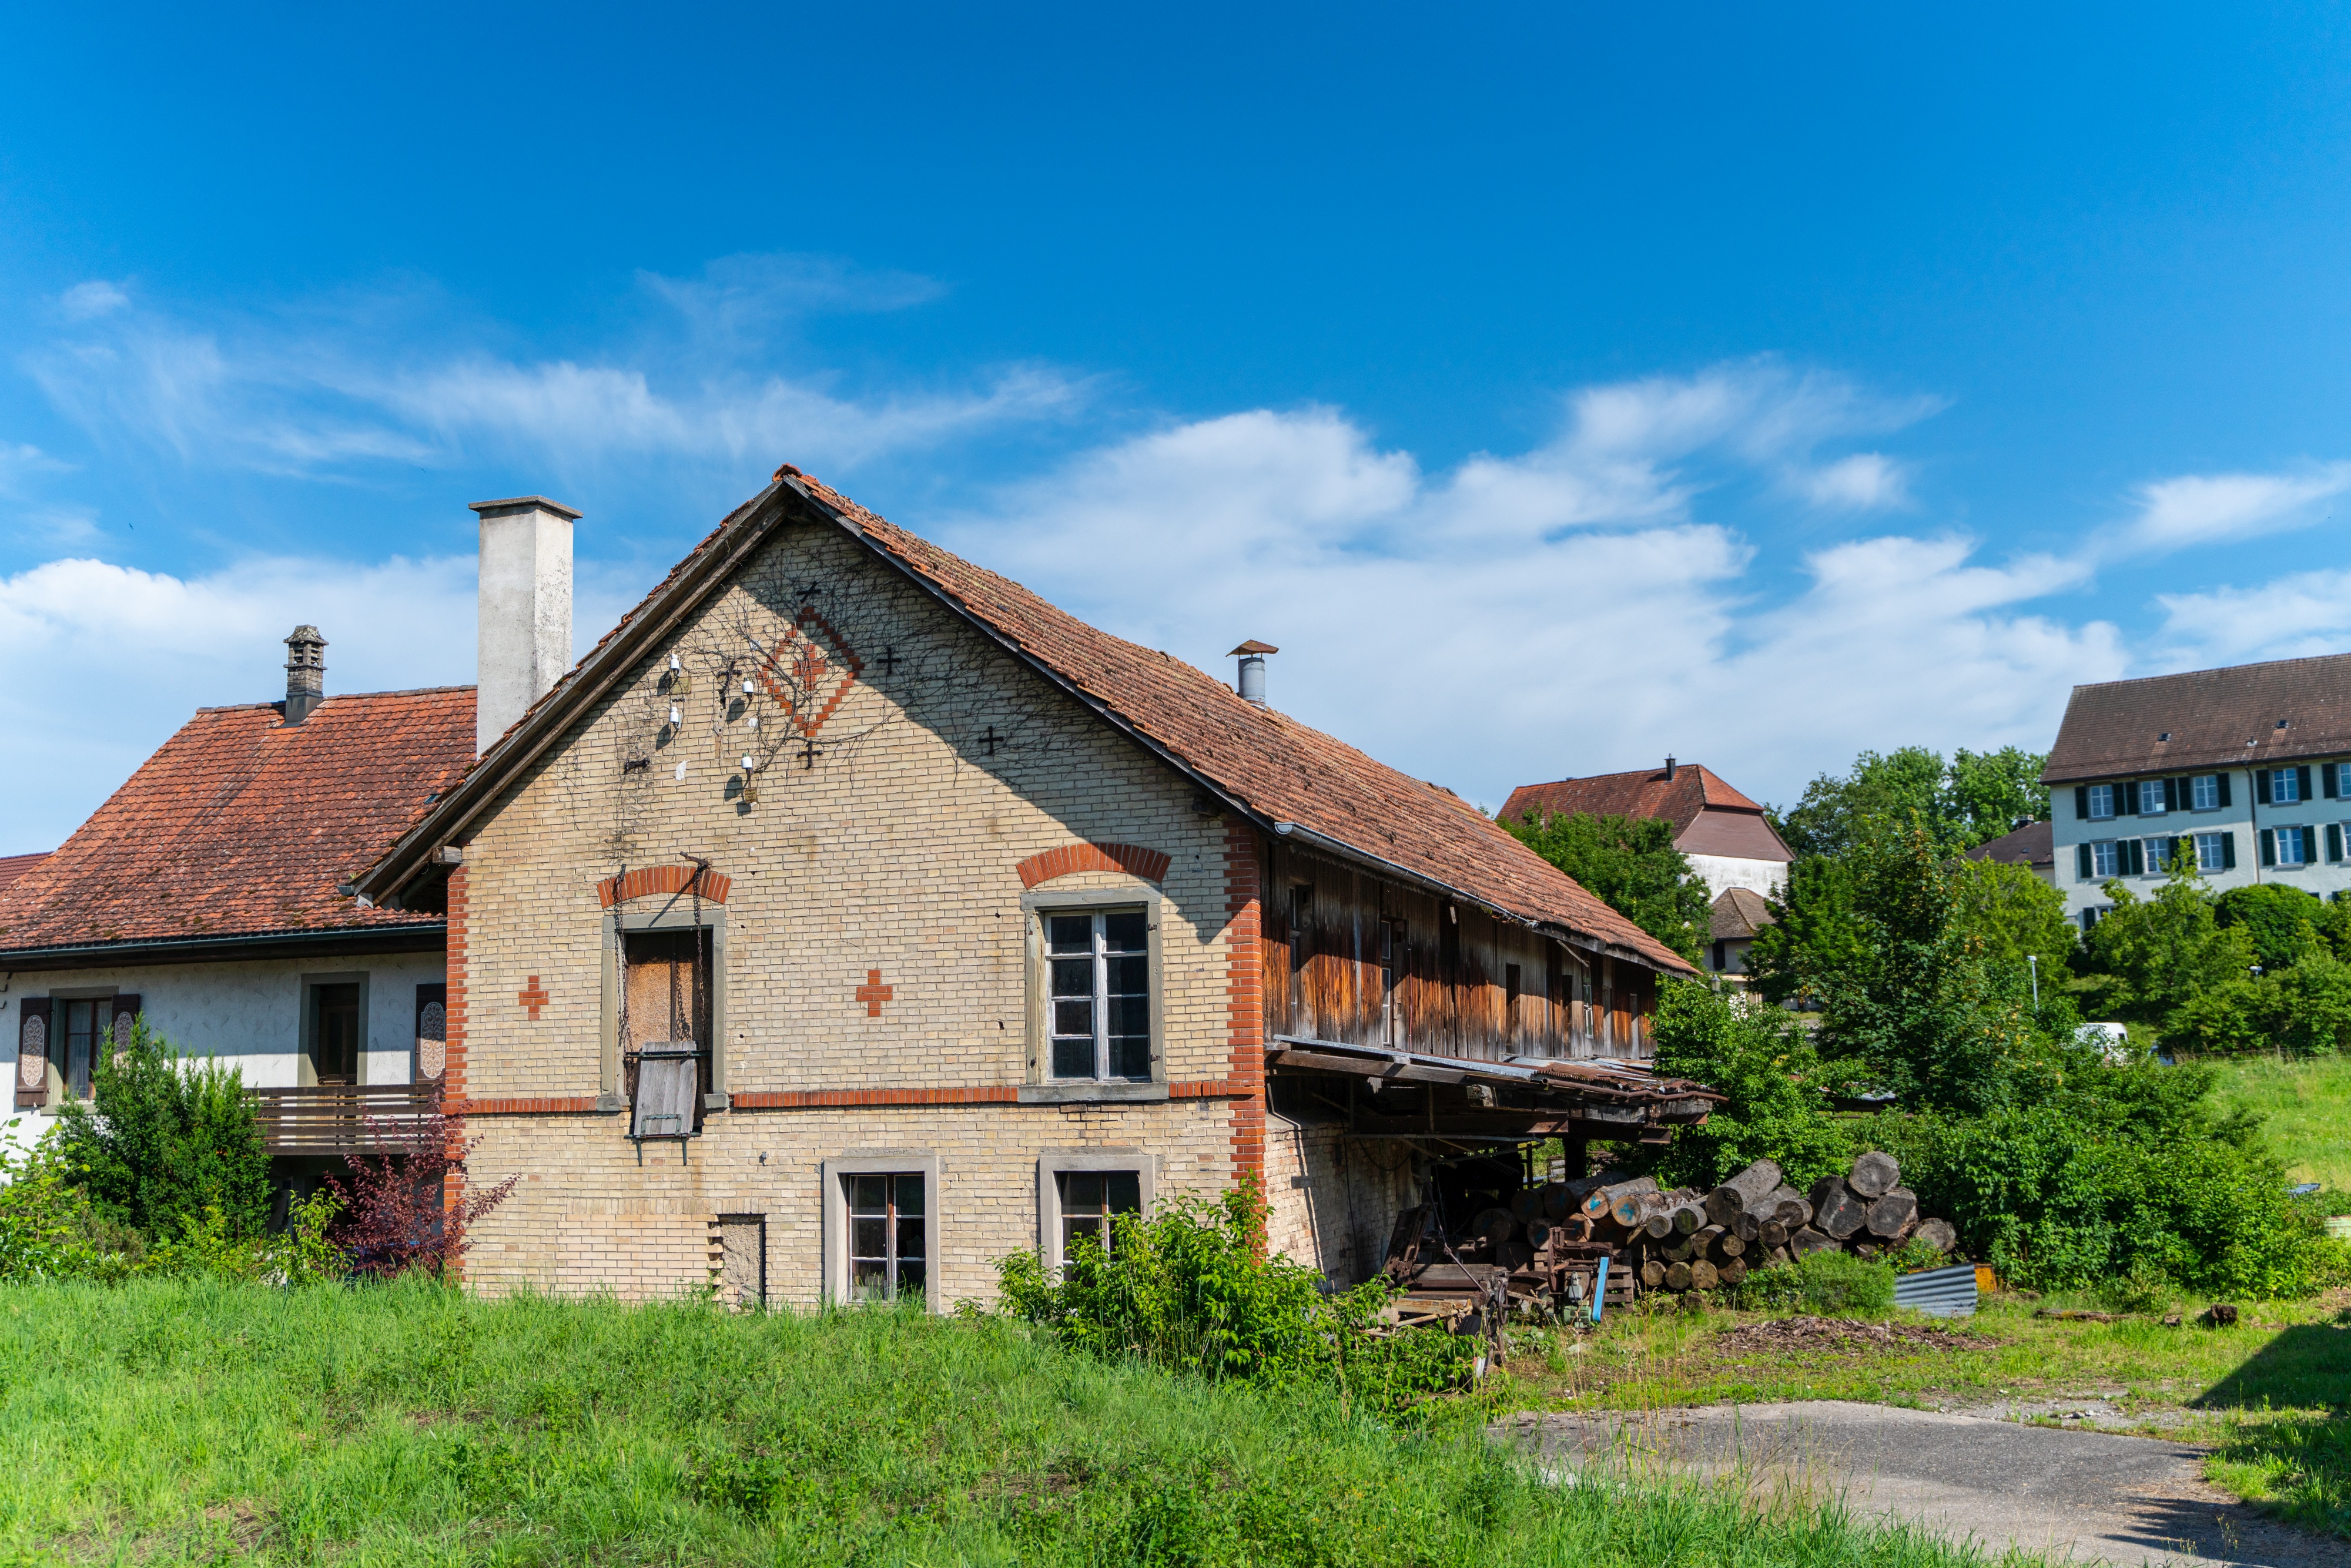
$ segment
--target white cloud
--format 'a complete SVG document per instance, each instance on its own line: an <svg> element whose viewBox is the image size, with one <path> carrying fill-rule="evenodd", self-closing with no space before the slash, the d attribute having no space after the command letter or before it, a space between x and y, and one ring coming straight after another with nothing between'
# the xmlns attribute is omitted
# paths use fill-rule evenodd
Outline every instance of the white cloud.
<svg viewBox="0 0 2351 1568"><path fill-rule="evenodd" d="M85 320L105 315L127 306L130 302L128 295L118 286L103 280L89 280L68 288L60 298L60 306L68 319Z"/></svg>
<svg viewBox="0 0 2351 1568"><path fill-rule="evenodd" d="M2251 589L2223 588L2206 592L2159 595L2157 600L2167 614L2162 634L2168 645L2168 662L2178 669L2351 651L2351 570L2321 570L2288 575Z"/></svg>
<svg viewBox="0 0 2351 1568"><path fill-rule="evenodd" d="M2123 530L2121 544L2136 552L2167 551L2192 545L2242 538L2306 526L2322 518L2316 505L2351 489L2351 463L2336 462L2294 475L2245 473L2184 476L2146 485L2138 492L2138 511Z"/></svg>
<svg viewBox="0 0 2351 1568"><path fill-rule="evenodd" d="M1908 505L1909 467L1880 453L1856 454L1793 476L1793 487L1814 506L1828 509L1867 510L1900 507Z"/></svg>
<svg viewBox="0 0 2351 1568"><path fill-rule="evenodd" d="M1225 650L1251 636L1282 647L1272 672L1278 706L1491 806L1515 783L1648 765L1669 751L1719 767L1753 793L1791 797L1811 773L1869 746L2047 744L2071 684L2122 674L2126 656L2112 625L2070 625L2020 607L2086 580L2085 563L2044 556L1987 565L1968 539L1889 537L1838 545L1803 559L1801 586L1774 592L1770 560L1737 531L1691 516L1692 500L1725 462L1771 476L1836 423L1822 412L1853 407L1771 367L1580 393L1556 439L1522 457L1482 455L1433 476L1329 409L1239 414L1159 432L1097 452L936 529L944 540L1108 628L1230 678Z"/></svg>

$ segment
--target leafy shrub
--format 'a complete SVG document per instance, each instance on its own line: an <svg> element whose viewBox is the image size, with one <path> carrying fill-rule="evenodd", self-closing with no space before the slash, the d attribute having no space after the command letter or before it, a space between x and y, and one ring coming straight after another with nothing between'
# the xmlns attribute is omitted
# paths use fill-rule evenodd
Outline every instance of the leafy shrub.
<svg viewBox="0 0 2351 1568"><path fill-rule="evenodd" d="M1681 1129L1654 1170L1661 1185L1711 1187L1760 1157L1776 1159L1797 1186L1847 1168L1855 1151L1845 1124L1833 1117L1826 1093L1828 1075L1806 1029L1791 1015L1778 1009L1743 1007L1699 982L1666 980L1652 1021L1656 1069L1664 1073L1692 1078L1728 1095L1728 1102L1701 1125Z"/></svg>
<svg viewBox="0 0 2351 1568"><path fill-rule="evenodd" d="M256 1235L234 1231L218 1207L208 1207L203 1217L183 1216L180 1235L159 1242L150 1249L137 1271L171 1275L196 1275L291 1285L327 1283L341 1280L349 1270L348 1258L326 1237L340 1204L331 1192L321 1191L290 1207L287 1226L280 1233Z"/></svg>
<svg viewBox="0 0 2351 1568"><path fill-rule="evenodd" d="M63 1166L87 1192L97 1214L152 1237L178 1233L183 1220L216 1208L231 1234L257 1237L266 1226L271 1203L267 1156L237 1069L211 1059L183 1058L162 1036L150 1032L142 1017L124 1050L100 1052L92 1077L93 1099L63 1103L55 1132Z"/></svg>
<svg viewBox="0 0 2351 1568"><path fill-rule="evenodd" d="M1423 1329L1379 1337L1372 1328L1390 1292L1381 1280L1328 1297L1313 1270L1263 1250L1265 1205L1251 1179L1217 1197L1186 1194L1162 1203L1152 1216L1117 1216L1109 1251L1081 1235L1057 1276L1034 1252L1017 1252L998 1263L1004 1306L1068 1345L1104 1358L1135 1358L1173 1370L1261 1385L1328 1384L1384 1415L1398 1416L1468 1381L1480 1342Z"/></svg>
<svg viewBox="0 0 2351 1568"><path fill-rule="evenodd" d="M1827 1316L1882 1316L1893 1311L1896 1270L1884 1261L1868 1261L1836 1249L1816 1251L1789 1263L1773 1265L1750 1274L1730 1294L1735 1304L1750 1308L1806 1311Z"/></svg>
<svg viewBox="0 0 2351 1568"><path fill-rule="evenodd" d="M2221 928L2242 927L2251 941L2259 962L2268 969L2286 969L2312 954L2326 951L2316 926L2324 917L2325 905L2317 896L2304 889L2274 882L2231 888L2212 900L2216 923Z"/></svg>
<svg viewBox="0 0 2351 1568"><path fill-rule="evenodd" d="M414 1270L443 1279L462 1260L472 1227L510 1196L520 1178L515 1176L487 1187L466 1186L455 1203L444 1201L450 1175L463 1175L463 1162L479 1141L467 1141L464 1116L447 1113L437 1098L431 1113L401 1123L368 1118L369 1130L380 1152L373 1156L346 1155L349 1180L328 1176L340 1211L332 1236L360 1272L385 1279Z"/></svg>
<svg viewBox="0 0 2351 1568"><path fill-rule="evenodd" d="M2351 966L2321 948L2313 948L2289 967L2268 970L2257 980L2238 977L2190 998L2164 1019L2164 1042L2176 1051L2220 1055L2274 1051L2292 1058L2332 1056L2351 1051Z"/></svg>

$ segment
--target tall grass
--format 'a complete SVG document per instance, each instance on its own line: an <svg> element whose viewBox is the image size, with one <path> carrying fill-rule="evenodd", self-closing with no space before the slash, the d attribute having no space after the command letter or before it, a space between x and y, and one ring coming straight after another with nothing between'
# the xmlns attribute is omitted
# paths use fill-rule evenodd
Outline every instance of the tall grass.
<svg viewBox="0 0 2351 1568"><path fill-rule="evenodd" d="M2351 1058L2326 1058L2293 1061L2251 1057L2217 1061L2220 1098L2231 1107L2253 1111L2265 1117L2265 1133L2294 1180L2318 1182L2336 1189L2351 1191Z"/></svg>
<svg viewBox="0 0 2351 1568"><path fill-rule="evenodd" d="M458 1563L1081 1563L1451 1564L1639 1563L1648 1566L1968 1568L1981 1559L1915 1531L1865 1526L1833 1510L1793 1507L1763 1514L1719 1490L1547 1484L1520 1458L1471 1432L1405 1437L1315 1393L1269 1394L1070 1354L1008 1321L948 1322L889 1312L734 1317L708 1305L475 1300L423 1283L290 1291L223 1281L143 1280L123 1286L0 1289L0 1555L11 1561Z"/></svg>

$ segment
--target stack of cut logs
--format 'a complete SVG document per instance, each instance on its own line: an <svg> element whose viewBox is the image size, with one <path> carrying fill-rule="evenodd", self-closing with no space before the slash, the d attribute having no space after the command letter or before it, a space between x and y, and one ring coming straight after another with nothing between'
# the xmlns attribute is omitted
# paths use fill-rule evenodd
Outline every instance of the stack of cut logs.
<svg viewBox="0 0 2351 1568"><path fill-rule="evenodd" d="M1921 1218L1916 1195L1899 1186L1899 1165L1888 1155L1874 1152L1858 1156L1847 1176L1823 1177L1804 1193L1788 1186L1777 1163L1761 1159L1708 1193L1685 1189L1661 1193L1652 1178L1620 1179L1606 1174L1562 1185L1575 1199L1575 1216L1563 1223L1581 1228L1584 1239L1613 1244L1622 1265L1635 1271L1645 1289L1680 1292L1738 1284L1754 1269L1836 1248L1872 1259L1916 1237L1946 1252L1957 1240L1953 1227L1942 1218Z"/></svg>

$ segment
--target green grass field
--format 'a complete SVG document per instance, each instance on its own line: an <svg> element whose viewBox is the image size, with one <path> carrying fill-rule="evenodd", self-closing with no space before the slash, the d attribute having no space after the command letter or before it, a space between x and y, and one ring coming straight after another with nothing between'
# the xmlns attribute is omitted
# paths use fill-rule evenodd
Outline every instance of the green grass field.
<svg viewBox="0 0 2351 1568"><path fill-rule="evenodd" d="M2320 1182L2334 1188L2351 1190L2351 1059L2324 1059L2285 1064L2263 1057L2220 1061L2222 1100L2231 1105L2252 1110L2265 1116L2273 1146L2287 1161L2294 1180Z"/></svg>
<svg viewBox="0 0 2351 1568"><path fill-rule="evenodd" d="M734 1317L706 1305L481 1301L424 1286L281 1291L256 1286L147 1281L118 1288L0 1288L0 1559L12 1563L655 1563L1645 1564L1645 1568L1976 1568L1984 1559L1912 1531L1875 1527L1800 1500L1761 1505L1728 1490L1597 1482L1549 1485L1516 1453L1464 1427L1451 1436L1398 1436L1321 1393L1267 1395L1072 1357L1004 1321L962 1322L884 1312Z"/></svg>

